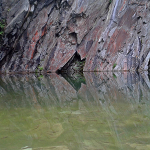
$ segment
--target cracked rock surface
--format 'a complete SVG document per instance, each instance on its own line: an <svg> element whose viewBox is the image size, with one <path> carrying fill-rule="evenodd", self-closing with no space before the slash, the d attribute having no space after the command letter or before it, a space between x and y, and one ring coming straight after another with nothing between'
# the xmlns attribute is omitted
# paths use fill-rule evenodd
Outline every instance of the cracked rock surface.
<svg viewBox="0 0 150 150"><path fill-rule="evenodd" d="M0 3L0 21L4 19L6 20L5 32L3 35L2 43L0 45L0 66L1 72L35 72L39 70L39 68L44 72L55 72L60 69L77 53L81 56L81 60L86 59L83 71L100 71L123 70L128 70L132 71L141 70L150 70L150 14L150 0L92 0L94 1L86 0L12 0L2 0Z"/></svg>

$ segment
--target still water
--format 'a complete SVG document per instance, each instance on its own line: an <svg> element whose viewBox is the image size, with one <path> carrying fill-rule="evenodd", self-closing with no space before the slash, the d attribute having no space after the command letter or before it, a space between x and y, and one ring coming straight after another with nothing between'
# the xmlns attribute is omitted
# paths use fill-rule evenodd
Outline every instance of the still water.
<svg viewBox="0 0 150 150"><path fill-rule="evenodd" d="M56 74L49 74L45 76L29 75L4 75L0 77L0 150L128 150L150 150L150 79L146 72L141 74L121 73L96 73L84 73L84 76L77 76L69 78L65 76L63 77Z"/></svg>

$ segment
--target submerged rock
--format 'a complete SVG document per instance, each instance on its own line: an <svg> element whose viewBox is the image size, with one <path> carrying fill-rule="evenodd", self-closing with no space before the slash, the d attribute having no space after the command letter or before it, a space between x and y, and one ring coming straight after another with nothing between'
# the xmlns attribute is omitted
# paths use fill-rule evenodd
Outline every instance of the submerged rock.
<svg viewBox="0 0 150 150"><path fill-rule="evenodd" d="M0 66L1 72L36 72L40 66L43 72L55 72L62 69L73 57L77 53L81 56L81 62L86 59L83 71L93 71L128 70L132 71L141 70L149 70L150 56L150 38L149 34L150 30L150 18L149 14L150 8L150 4L149 0L115 0L111 1L107 0L92 0L94 1L86 0L57 0L59 1L51 0L38 0L40 1L32 0L3 0L0 3L1 8L0 11L0 20L4 19L8 22L5 28L5 33L3 37L3 41L0 48Z"/></svg>

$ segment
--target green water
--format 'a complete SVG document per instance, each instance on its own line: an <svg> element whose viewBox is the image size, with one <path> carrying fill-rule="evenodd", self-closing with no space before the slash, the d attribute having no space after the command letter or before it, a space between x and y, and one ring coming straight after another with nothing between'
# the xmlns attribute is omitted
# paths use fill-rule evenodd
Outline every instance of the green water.
<svg viewBox="0 0 150 150"><path fill-rule="evenodd" d="M93 74L85 74L85 82L80 84L80 88L77 92L70 83L62 77L55 75L50 75L39 78L35 76L17 76L1 77L0 84L0 150L19 150L23 149L28 150L128 150L150 150L150 97L149 80L143 77L136 81L129 77L131 75L121 75L116 74L114 79L114 74L110 75L102 74Z"/></svg>

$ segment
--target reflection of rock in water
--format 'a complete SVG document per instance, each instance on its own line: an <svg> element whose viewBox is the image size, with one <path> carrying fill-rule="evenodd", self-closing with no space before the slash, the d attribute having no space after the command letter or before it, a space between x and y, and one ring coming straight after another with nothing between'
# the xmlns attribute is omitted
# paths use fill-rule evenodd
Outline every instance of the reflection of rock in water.
<svg viewBox="0 0 150 150"><path fill-rule="evenodd" d="M67 74L62 74L63 77L70 83L73 88L77 91L81 88L81 84L84 83L82 84L86 84L85 78L84 78L83 74L79 72L76 72L70 76Z"/></svg>
<svg viewBox="0 0 150 150"><path fill-rule="evenodd" d="M86 78L87 87L90 87L88 88L91 92L92 91L94 87L95 90L94 91L95 93L93 94L94 96L99 98L101 101L106 102L114 102L112 101L118 102L122 101L132 103L150 103L149 99L150 95L150 82L147 75L148 75L148 72L143 72L142 74L126 72L115 72L115 78L112 72L105 72L103 73L89 73L85 74Z"/></svg>
<svg viewBox="0 0 150 150"><path fill-rule="evenodd" d="M85 79L83 73L83 68L85 63L85 59L83 60L82 61L80 55L76 52L72 58L68 61L66 65L59 70L58 69L57 73L62 75L72 86L77 92L81 87L81 83L84 83L85 85Z"/></svg>
<svg viewBox="0 0 150 150"><path fill-rule="evenodd" d="M51 107L49 106L58 105L62 107L70 104L74 101L77 101L79 97L81 101L93 102L97 104L100 102L104 104L116 102L135 103L146 103L146 104L150 103L150 81L148 75L148 71L141 74L136 73L122 72L105 72L101 73L97 72L84 72L85 80L81 73L80 74L68 77L65 73L63 77L56 74L52 74L45 76L42 78L37 78L33 75L19 76L11 75L13 76L1 76L0 81L0 107L7 106L9 108L14 106L19 107L33 106L40 110L42 106Z"/></svg>

